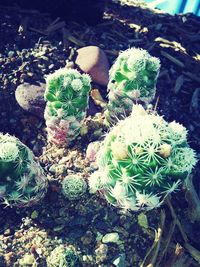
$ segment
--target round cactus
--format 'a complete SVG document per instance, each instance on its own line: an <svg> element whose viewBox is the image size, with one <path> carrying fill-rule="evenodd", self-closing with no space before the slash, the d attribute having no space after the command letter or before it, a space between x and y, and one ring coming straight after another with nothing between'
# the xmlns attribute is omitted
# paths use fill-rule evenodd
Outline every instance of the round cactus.
<svg viewBox="0 0 200 267"><path fill-rule="evenodd" d="M109 92L108 96L109 100L108 106L105 114L108 121L120 116L120 114L130 114L133 104L138 101L142 101L146 104L150 103L153 99L155 95L156 91L156 83L160 68L160 60L157 58L152 56L145 50L137 48L132 48L120 53L120 54L111 68L109 74L109 82L108 86Z"/></svg>
<svg viewBox="0 0 200 267"><path fill-rule="evenodd" d="M88 106L89 93L91 88L90 82L91 82L89 75L85 74L80 74L77 70L67 69L58 69L55 73L48 75L46 80L47 84L45 95L45 99L47 100L47 104L45 110L45 114L44 114L46 122L48 135L48 141L52 142L58 145L68 144L78 136L82 123L86 115L86 110Z"/></svg>
<svg viewBox="0 0 200 267"><path fill-rule="evenodd" d="M97 163L99 167L98 171L92 175L89 184L91 193L99 190L103 193L108 201L113 204L131 210L138 210L142 208L149 209L157 207L161 204L163 199L170 193L176 191L181 183L191 172L197 161L195 152L188 146L187 139L187 129L180 124L176 122L167 123L162 117L151 112L147 113L141 105L134 105L131 116L119 122L107 135L97 156Z"/></svg>
<svg viewBox="0 0 200 267"><path fill-rule="evenodd" d="M59 245L61 246L56 247L51 253L49 257L47 257L47 267L78 267L79 265L79 261L78 257L75 253L74 249L70 246L65 247L64 245Z"/></svg>
<svg viewBox="0 0 200 267"><path fill-rule="evenodd" d="M11 206L15 206L22 207L29 206L38 202L45 195L47 188L47 181L40 166L34 159L32 152L23 144L16 138L9 135L8 134L4 135L0 133L0 194L0 198L5 205Z"/></svg>
<svg viewBox="0 0 200 267"><path fill-rule="evenodd" d="M70 200L78 199L80 197L86 192L87 188L87 184L83 178L81 176L77 175L69 175L63 180L62 185L62 191L64 196Z"/></svg>

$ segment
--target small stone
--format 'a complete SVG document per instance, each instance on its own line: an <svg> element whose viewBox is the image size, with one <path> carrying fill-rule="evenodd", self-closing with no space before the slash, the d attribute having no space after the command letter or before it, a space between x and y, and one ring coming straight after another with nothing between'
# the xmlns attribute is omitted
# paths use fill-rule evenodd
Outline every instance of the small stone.
<svg viewBox="0 0 200 267"><path fill-rule="evenodd" d="M31 214L31 217L32 219L36 219L38 217L38 213L35 209Z"/></svg>
<svg viewBox="0 0 200 267"><path fill-rule="evenodd" d="M21 107L25 110L31 113L36 116L41 117L39 118L44 118L45 101L44 98L45 86L47 86L43 83L38 84L40 85L35 85L27 83L24 83L20 85L16 88L15 95L16 100Z"/></svg>
<svg viewBox="0 0 200 267"><path fill-rule="evenodd" d="M100 148L101 143L102 142L97 141L93 142L89 143L89 144L86 151L86 158L91 162L95 162L96 160L97 152L98 152Z"/></svg>
<svg viewBox="0 0 200 267"><path fill-rule="evenodd" d="M92 81L104 86L107 86L109 78L109 65L107 57L103 50L96 46L89 46L78 49L77 52L78 54L75 62L83 72L87 73L91 76L92 80Z"/></svg>
<svg viewBox="0 0 200 267"><path fill-rule="evenodd" d="M104 243L119 243L120 239L119 234L115 232L111 233L109 233L103 236L102 241Z"/></svg>
<svg viewBox="0 0 200 267"><path fill-rule="evenodd" d="M19 261L20 266L28 266L26 265L31 266L35 266L33 264L35 263L35 259L33 255L27 254Z"/></svg>
<svg viewBox="0 0 200 267"><path fill-rule="evenodd" d="M81 240L84 246L85 245L86 246L92 243L93 237L93 235L91 231L87 231L85 235L82 237L81 236Z"/></svg>
<svg viewBox="0 0 200 267"><path fill-rule="evenodd" d="M119 257L118 257L113 261L113 265L117 267L125 267L126 265L125 258L125 254L123 253L124 254L120 254Z"/></svg>
<svg viewBox="0 0 200 267"><path fill-rule="evenodd" d="M149 228L148 223L147 217L144 213L140 213L138 216L138 224L143 228L148 229Z"/></svg>
<svg viewBox="0 0 200 267"><path fill-rule="evenodd" d="M104 262L107 258L108 248L108 246L104 244L100 244L99 246L95 251L96 256L96 260L97 264Z"/></svg>

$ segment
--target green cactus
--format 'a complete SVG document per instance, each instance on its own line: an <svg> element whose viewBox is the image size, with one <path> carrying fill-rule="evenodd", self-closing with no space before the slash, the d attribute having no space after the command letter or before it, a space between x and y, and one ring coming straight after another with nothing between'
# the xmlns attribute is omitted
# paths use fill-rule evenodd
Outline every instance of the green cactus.
<svg viewBox="0 0 200 267"><path fill-rule="evenodd" d="M78 199L79 198L86 192L87 188L87 184L83 178L81 176L77 175L68 175L62 182L62 191L64 196L70 200Z"/></svg>
<svg viewBox="0 0 200 267"><path fill-rule="evenodd" d="M40 166L34 159L32 152L23 144L16 138L9 135L8 134L4 135L0 132L0 194L0 198L5 205L10 206L15 206L22 207L29 206L38 202L45 195L47 188L47 181Z"/></svg>
<svg viewBox="0 0 200 267"><path fill-rule="evenodd" d="M66 247L63 245L59 245L61 246L56 247L51 253L49 257L47 257L47 267L78 267L79 265L79 261L78 257L75 253L74 249L71 247L70 246Z"/></svg>
<svg viewBox="0 0 200 267"><path fill-rule="evenodd" d="M156 91L156 86L157 78L159 73L160 65L160 60L157 58L152 56L145 50L137 48L132 48L120 53L120 54L111 68L109 74L109 82L108 86L109 94L108 93L109 102L107 108L105 112L106 118L108 122L112 122L115 118L125 114L130 114L133 104L139 102L137 101L143 102L146 104L150 103L153 99L155 95Z"/></svg>
<svg viewBox="0 0 200 267"><path fill-rule="evenodd" d="M188 146L187 139L187 131L185 127L180 124L175 122L167 123L162 117L151 112L146 112L141 105L134 105L131 116L119 122L107 135L97 156L97 162L99 170L90 177L89 184L91 193L99 190L104 194L108 202L126 209L134 210L138 210L142 208L149 209L157 207L161 204L163 199L172 192L176 191L181 183L191 172L197 161L195 152Z"/></svg>
<svg viewBox="0 0 200 267"><path fill-rule="evenodd" d="M78 136L83 121L86 115L86 110L88 106L89 93L91 88L90 82L91 82L89 75L85 74L80 74L77 70L67 69L59 69L54 73L47 76L47 85L45 93L45 98L47 102L45 113L45 118L47 127L48 137L48 141L52 142L58 145L67 145Z"/></svg>

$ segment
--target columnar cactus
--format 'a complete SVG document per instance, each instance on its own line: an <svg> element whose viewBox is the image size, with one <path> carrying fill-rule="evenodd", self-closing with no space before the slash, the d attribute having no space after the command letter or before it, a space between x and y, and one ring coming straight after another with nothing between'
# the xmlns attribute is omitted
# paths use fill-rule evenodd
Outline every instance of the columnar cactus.
<svg viewBox="0 0 200 267"><path fill-rule="evenodd" d="M23 144L16 138L9 135L4 135L0 133L0 200L8 206L13 206L22 207L29 206L38 202L45 195L47 188L47 181L40 166L34 159L32 152Z"/></svg>
<svg viewBox="0 0 200 267"><path fill-rule="evenodd" d="M52 142L58 145L67 145L78 136L80 128L84 119L86 115L86 110L88 106L89 93L91 88L90 82L91 82L89 75L85 74L80 74L77 70L69 69L59 69L54 73L47 76L47 85L45 94L45 98L47 101L45 112L45 118L47 127L48 137L48 141Z"/></svg>
<svg viewBox="0 0 200 267"><path fill-rule="evenodd" d="M195 152L189 146L187 142L187 131L185 127L175 121L168 123L160 116L151 112L147 113L141 105L134 105L131 116L119 122L110 132L106 137L98 154L97 163L100 169L90 177L89 183L91 193L99 190L104 194L108 202L126 209L134 210L138 210L142 208L149 209L157 207L161 204L163 199L172 192L176 191L182 182L191 172L197 161Z"/></svg>
<svg viewBox="0 0 200 267"><path fill-rule="evenodd" d="M64 196L70 200L78 199L86 192L87 188L87 184L85 180L79 175L68 175L62 182L62 191Z"/></svg>
<svg viewBox="0 0 200 267"><path fill-rule="evenodd" d="M106 112L106 116L108 121L112 121L113 118L118 117L123 113L130 114L133 104L138 101L143 102L146 104L153 100L156 92L156 83L160 68L160 60L157 58L152 56L145 50L137 48L132 48L120 53L120 54L111 68L109 74L109 81L108 88L109 92L108 96L109 100L108 106Z"/></svg>

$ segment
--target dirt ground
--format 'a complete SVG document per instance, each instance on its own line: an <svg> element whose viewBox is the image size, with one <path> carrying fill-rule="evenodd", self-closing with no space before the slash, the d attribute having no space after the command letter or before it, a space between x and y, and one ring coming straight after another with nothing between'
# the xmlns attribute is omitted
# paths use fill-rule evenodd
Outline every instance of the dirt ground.
<svg viewBox="0 0 200 267"><path fill-rule="evenodd" d="M72 171L83 173L86 179L94 171L94 167L85 158L85 151L89 142L100 139L100 134L94 135L94 129L100 127L91 115L88 119L89 131L88 135L78 139L70 148L56 150L46 144L46 134L44 121L22 110L16 102L14 95L17 86L24 82L35 83L44 81L44 75L65 66L71 48L78 48L89 45L95 45L100 47L105 51L111 66L119 52L133 46L144 48L161 60L161 70L158 81L156 98L153 104L157 106L157 111L168 121L176 120L184 125L188 130L190 146L197 151L198 157L200 150L200 119L199 115L200 107L199 101L200 95L200 19L192 14L172 16L161 12L148 9L143 6L124 6L109 1L101 24L94 26L89 26L72 22L56 21L46 14L35 11L0 6L0 131L14 135L31 148L38 158L45 170L49 183L49 188L47 196L39 205L26 209L15 209L0 207L0 267L7 266L21 266L19 262L26 254L33 255L38 267L46 266L46 259L54 248L61 243L66 245L72 244L80 259L79 266L129 266L133 267L142 266L172 267L179 266L200 266L200 223L190 220L184 189L174 196L162 208L145 213L127 213L109 206L101 197L88 194L78 201L69 202L63 199L60 189L60 182L66 174ZM119 233L120 242L103 244L104 254L101 250L102 246L101 238L108 233ZM197 193L200 197L200 173L198 165L193 178ZM90 104L91 113L102 112L101 108L96 106L91 99ZM106 88L93 84L93 88L98 88L106 102ZM66 157L65 168L59 168L62 157ZM42 56L38 54L39 50L45 50ZM116 265L116 259L120 259L120 264ZM138 219L143 217L143 223Z"/></svg>

